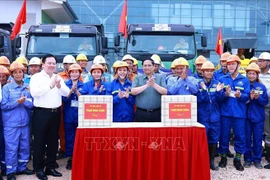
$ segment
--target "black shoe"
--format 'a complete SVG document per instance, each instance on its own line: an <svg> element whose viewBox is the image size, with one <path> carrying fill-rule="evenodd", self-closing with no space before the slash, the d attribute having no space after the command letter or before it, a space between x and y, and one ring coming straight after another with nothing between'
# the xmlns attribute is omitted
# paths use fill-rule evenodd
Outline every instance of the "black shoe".
<svg viewBox="0 0 270 180"><path fill-rule="evenodd" d="M65 153L64 151L60 150L59 150L56 156L56 157L57 160L61 159L66 158Z"/></svg>
<svg viewBox="0 0 270 180"><path fill-rule="evenodd" d="M24 175L33 175L34 173L34 171L27 168L23 171L15 173L18 175L26 174Z"/></svg>
<svg viewBox="0 0 270 180"><path fill-rule="evenodd" d="M215 171L219 170L218 165L217 167L214 163L214 159L211 159L210 162L210 169Z"/></svg>
<svg viewBox="0 0 270 180"><path fill-rule="evenodd" d="M70 157L67 162L66 168L67 170L71 170L72 168L72 158Z"/></svg>
<svg viewBox="0 0 270 180"><path fill-rule="evenodd" d="M268 164L263 167L266 169L270 169L270 164Z"/></svg>
<svg viewBox="0 0 270 180"><path fill-rule="evenodd" d="M1 170L1 176L6 176L6 170Z"/></svg>
<svg viewBox="0 0 270 180"><path fill-rule="evenodd" d="M40 171L36 172L36 177L39 179L43 180L47 180L48 179L45 173L43 172L45 171Z"/></svg>
<svg viewBox="0 0 270 180"><path fill-rule="evenodd" d="M221 157L221 161L219 163L219 167L224 168L226 167L227 163L227 157Z"/></svg>
<svg viewBox="0 0 270 180"><path fill-rule="evenodd" d="M13 173L7 175L7 180L16 180L15 174Z"/></svg>
<svg viewBox="0 0 270 180"><path fill-rule="evenodd" d="M59 168L59 166L57 162L55 162L55 169Z"/></svg>
<svg viewBox="0 0 270 180"><path fill-rule="evenodd" d="M236 170L241 171L245 170L244 169L244 167L242 165L240 160L238 159L234 159L233 164L235 166Z"/></svg>
<svg viewBox="0 0 270 180"><path fill-rule="evenodd" d="M55 177L60 177L63 175L54 169L47 169L46 167L45 174L47 175L51 175Z"/></svg>
<svg viewBox="0 0 270 180"><path fill-rule="evenodd" d="M227 151L226 156L230 158L234 158L234 156L230 151L229 149L228 152Z"/></svg>
<svg viewBox="0 0 270 180"><path fill-rule="evenodd" d="M1 175L0 176L0 180L4 180Z"/></svg>

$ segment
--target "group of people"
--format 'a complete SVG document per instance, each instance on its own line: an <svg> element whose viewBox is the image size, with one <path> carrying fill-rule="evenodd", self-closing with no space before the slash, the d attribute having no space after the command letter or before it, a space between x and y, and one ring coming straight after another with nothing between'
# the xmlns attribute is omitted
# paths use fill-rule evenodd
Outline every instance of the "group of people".
<svg viewBox="0 0 270 180"><path fill-rule="evenodd" d="M267 160L270 160L270 126L269 121L270 73L269 68L270 54L266 52L262 53L258 59L254 58L252 63L246 69L246 77L238 72L241 61L239 57L226 52L220 56L220 69L216 70L212 62L200 55L195 62L196 72L192 74L187 60L181 57L174 60L171 65L171 74L166 74L160 70L162 63L160 57L155 54L142 61L143 73L138 73L138 61L130 55L126 55L120 60L113 64L113 74L109 74L106 59L100 55L96 56L89 71L87 67L88 58L83 54L79 54L76 58L71 55L67 55L63 59L64 71L56 74L56 58L50 54L46 55L41 59L34 57L28 62L25 57L20 57L11 64L5 56L0 57L0 79L2 90L1 102L0 147L1 168L2 174L6 174L9 180L16 180L16 175L23 174L30 175L36 173L37 178L46 180L48 174L59 178L63 175L56 170L56 157L58 145L68 159L66 169L72 169L72 157L75 137L78 124L78 97L82 95L113 95L113 122L161 122L161 95L197 95L198 109L198 121L206 127L209 147L210 167L213 171L219 169L214 163L214 158L217 150L221 157L218 167L226 167L231 130L233 128L235 152L234 165L237 170L241 171L253 165L258 168L263 168L261 163L262 153L262 142L264 138L267 155ZM26 168L30 157L30 134L34 135L33 148L33 170ZM244 154L244 163L242 166L241 159ZM264 167L270 169L270 164ZM25 74L28 67L29 74ZM60 137L60 146L57 142ZM30 120L32 125L30 130Z"/></svg>

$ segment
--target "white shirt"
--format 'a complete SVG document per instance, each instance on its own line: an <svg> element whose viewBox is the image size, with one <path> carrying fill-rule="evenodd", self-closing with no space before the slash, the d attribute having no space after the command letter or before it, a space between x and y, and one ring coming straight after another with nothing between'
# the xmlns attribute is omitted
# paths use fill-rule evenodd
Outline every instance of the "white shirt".
<svg viewBox="0 0 270 180"><path fill-rule="evenodd" d="M35 74L31 77L30 86L30 92L34 100L34 103L33 103L35 107L48 108L57 108L61 106L62 104L62 96L68 96L70 90L66 85L63 80L59 75L55 74L53 74L51 78L43 69L41 72ZM56 75L58 79L60 79L61 88L59 89L55 86L54 88L50 89L51 82L55 77Z"/></svg>

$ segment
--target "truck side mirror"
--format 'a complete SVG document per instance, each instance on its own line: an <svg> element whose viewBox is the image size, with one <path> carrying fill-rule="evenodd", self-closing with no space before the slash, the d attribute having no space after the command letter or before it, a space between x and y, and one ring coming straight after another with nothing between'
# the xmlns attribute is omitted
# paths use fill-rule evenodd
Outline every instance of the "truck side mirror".
<svg viewBox="0 0 270 180"><path fill-rule="evenodd" d="M16 40L16 48L21 48L21 37L17 37Z"/></svg>
<svg viewBox="0 0 270 180"><path fill-rule="evenodd" d="M116 47L120 46L120 35L116 35L114 38L114 46Z"/></svg>
<svg viewBox="0 0 270 180"><path fill-rule="evenodd" d="M207 37L204 35L202 35L201 38L201 46L203 47L207 47Z"/></svg>
<svg viewBox="0 0 270 180"><path fill-rule="evenodd" d="M3 48L4 46L4 36L0 36L0 48Z"/></svg>
<svg viewBox="0 0 270 180"><path fill-rule="evenodd" d="M108 41L107 37L102 37L102 47L103 49L107 49L108 47Z"/></svg>

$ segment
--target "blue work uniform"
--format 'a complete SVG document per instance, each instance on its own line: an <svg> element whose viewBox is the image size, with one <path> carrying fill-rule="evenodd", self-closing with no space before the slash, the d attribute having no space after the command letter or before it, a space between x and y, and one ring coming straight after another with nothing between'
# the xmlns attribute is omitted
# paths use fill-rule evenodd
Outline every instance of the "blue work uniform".
<svg viewBox="0 0 270 180"><path fill-rule="evenodd" d="M0 109L0 169L2 170L6 170L5 159L5 144L4 137L3 128L2 113L2 109Z"/></svg>
<svg viewBox="0 0 270 180"><path fill-rule="evenodd" d="M203 77L202 75L201 75L196 72L191 75L197 80L197 83L201 82L204 78Z"/></svg>
<svg viewBox="0 0 270 180"><path fill-rule="evenodd" d="M214 72L214 76L213 74L214 79L219 80L221 77L226 75L229 74L228 70L226 74L224 74L222 68L221 68L215 71Z"/></svg>
<svg viewBox="0 0 270 180"><path fill-rule="evenodd" d="M190 76L189 76L185 79L184 80L179 77L172 77L168 79L168 83L167 86L168 90L168 94L175 95L195 95L198 91L198 85L197 81L194 77Z"/></svg>
<svg viewBox="0 0 270 180"><path fill-rule="evenodd" d="M263 84L258 82L254 82L254 83L250 85L250 90L254 90L260 94L258 99L254 99L249 101L247 105L247 119L245 127L246 139L246 144L247 148L245 153L244 156L244 160L248 162L260 162L262 157L262 144L264 131L264 127L265 115L264 108L268 103L268 97L266 88Z"/></svg>
<svg viewBox="0 0 270 180"><path fill-rule="evenodd" d="M63 108L64 121L65 137L65 144L66 154L64 154L68 157L70 157L73 155L74 143L76 132L76 130L78 126L78 97L76 93L74 91L68 98L66 97L62 97L64 103ZM82 88L84 84L83 82L79 81L77 83L77 89L80 91ZM73 85L72 80L69 80L65 82L68 88L69 87L71 89Z"/></svg>
<svg viewBox="0 0 270 180"><path fill-rule="evenodd" d="M109 89L110 87L110 83L104 82L100 80L100 84L95 88L95 84L94 80L90 80L92 81L89 81L83 85L82 89L80 91L81 94L84 95L104 95L108 94ZM103 86L102 90L101 91L101 86Z"/></svg>
<svg viewBox="0 0 270 180"><path fill-rule="evenodd" d="M105 82L109 83L113 80L113 76L111 74L107 73L103 73L102 78L101 79L105 78ZM92 80L93 80L93 78L91 74L89 72L88 79L88 80L84 81L85 84L86 82L87 81L88 82Z"/></svg>
<svg viewBox="0 0 270 180"><path fill-rule="evenodd" d="M10 83L6 84L3 88L3 97L1 105L4 130L5 146L5 157L7 172L7 174L19 172L23 171L27 168L27 164L29 160L30 154L30 143L29 145L30 137L30 132L29 123L30 119L29 114L30 111L33 107L33 102L26 84L19 86L14 80ZM26 98L23 104L19 104L17 101L23 94Z"/></svg>
<svg viewBox="0 0 270 180"><path fill-rule="evenodd" d="M246 149L245 129L246 113L246 104L249 99L250 87L250 83L248 79L239 73L236 78L232 80L231 74L220 77L220 82L224 84L224 91L222 92L223 100L221 103L221 128L219 152L224 155L228 151L229 145L231 127L233 128L234 136L234 148L236 152L240 154L244 154ZM226 97L226 88L229 84L232 91L230 95ZM241 94L241 98L236 98L234 95L236 90L240 90Z"/></svg>
<svg viewBox="0 0 270 180"><path fill-rule="evenodd" d="M127 79L125 81L122 85L117 77L116 79L112 81L110 91L111 89L111 93L113 96L113 121L116 122L130 122L134 121L134 110L135 98L131 93L132 82ZM124 97L120 99L118 95L119 91L119 90L124 91L126 91L126 89L129 89L129 97L127 98Z"/></svg>
<svg viewBox="0 0 270 180"><path fill-rule="evenodd" d="M206 129L208 141L209 144L215 144L219 141L220 133L220 103L222 95L221 94L222 91L218 92L217 91L217 86L219 82L215 79L211 79L211 80L208 84L205 80L201 80L205 83L206 87L206 90L203 89L200 84L201 82L198 83L199 88L199 92L195 95L197 95L198 115L198 122L204 125Z"/></svg>

